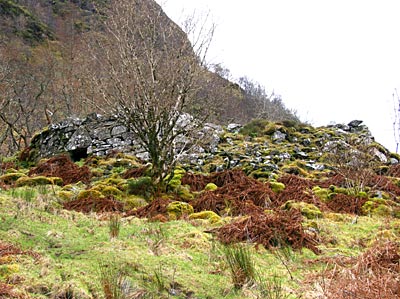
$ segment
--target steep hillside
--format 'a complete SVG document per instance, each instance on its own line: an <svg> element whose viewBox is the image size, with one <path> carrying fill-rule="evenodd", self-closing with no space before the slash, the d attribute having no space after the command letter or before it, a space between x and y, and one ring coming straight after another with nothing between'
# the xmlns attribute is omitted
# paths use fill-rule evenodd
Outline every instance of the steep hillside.
<svg viewBox="0 0 400 299"><path fill-rule="evenodd" d="M174 175L168 179L168 191L162 194L156 191L150 176L152 166L133 156L112 151L105 157L90 156L73 163L67 155L53 156L30 166L14 158L2 160L0 166L0 294L1 298L221 298L316 298L345 299L350 294L362 298L400 299L398 286L400 254L400 187L399 156L391 153L375 142L368 129L359 121L327 127L315 128L290 122L278 123L255 121L243 127L236 125L221 128L213 146L189 154L174 171Z"/></svg>
<svg viewBox="0 0 400 299"><path fill-rule="evenodd" d="M0 0L0 89L3 96L0 102L0 153L8 155L27 146L34 133L50 123L57 122L70 116L83 116L95 111L94 105L87 105L87 98L98 100L98 95L93 96L94 88L91 79L93 75L88 73L89 66L94 66L88 46L89 37L102 32L107 15L105 14L109 1L62 1ZM257 116L267 116L269 120L297 119L290 110L286 109L283 103L269 98L265 95L255 95L206 68L197 81L196 105L192 105L188 110L193 111L205 105L210 115L210 121L222 124L233 122L245 123ZM145 9L151 7L151 12L161 16L159 28L173 28L169 43L178 44L187 38L186 34L164 14L160 6L152 0L140 1L136 10L138 14L147 13ZM269 107L268 113L260 114L261 107ZM214 103L212 108L206 103ZM185 55L194 55L189 52Z"/></svg>

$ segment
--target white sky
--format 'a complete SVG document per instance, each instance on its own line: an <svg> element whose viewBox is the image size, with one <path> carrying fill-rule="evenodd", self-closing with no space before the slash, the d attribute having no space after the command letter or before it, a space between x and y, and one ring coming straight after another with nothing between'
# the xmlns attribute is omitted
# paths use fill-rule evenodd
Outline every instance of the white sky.
<svg viewBox="0 0 400 299"><path fill-rule="evenodd" d="M376 140L391 150L395 151L395 140L393 132L394 106L392 95L395 88L400 86L400 1L396 0L265 0L155 0L162 5L169 17L179 24L189 15L195 13L203 16L210 12L212 20L217 26L209 57L210 63L221 63L230 70L234 78L245 76L265 86L266 90L280 94L286 106L297 111L301 120L309 122L315 126L326 125L332 122L339 123L347 123L354 119L360 119L369 127Z"/></svg>

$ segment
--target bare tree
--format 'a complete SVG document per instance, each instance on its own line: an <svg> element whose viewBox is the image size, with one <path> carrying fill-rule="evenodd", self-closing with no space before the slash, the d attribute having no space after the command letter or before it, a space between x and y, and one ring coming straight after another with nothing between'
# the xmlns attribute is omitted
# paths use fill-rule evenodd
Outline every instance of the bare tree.
<svg viewBox="0 0 400 299"><path fill-rule="evenodd" d="M396 152L397 154L399 150L400 140L400 97L397 91L397 89L396 88L393 94L392 93L394 108L394 113L393 126L394 138L396 145Z"/></svg>
<svg viewBox="0 0 400 299"><path fill-rule="evenodd" d="M298 122L299 120L295 112L287 108L282 101L281 96L276 94L273 92L268 94L265 89L262 85L258 83L253 81L246 77L242 77L238 79L238 83L244 92L244 100L245 106L241 109L247 109L247 114L254 118L261 118L266 119L270 121L277 121L290 120Z"/></svg>
<svg viewBox="0 0 400 299"><path fill-rule="evenodd" d="M182 114L187 111L194 113L193 118L204 116L204 110L192 107L206 107L205 103L198 104L199 99L194 96L198 88L196 84L198 77L208 70L205 67L205 56L213 35L213 26L207 31L205 25L200 26L189 19L185 24L184 32L176 25L171 22L155 2L147 1L118 0L111 1L101 33L92 34L88 43L93 58L92 65L94 72L91 84L95 86L102 100L96 99L96 106L105 112L117 114L136 136L143 149L148 152L152 164L153 178L161 189L163 182L175 165L174 144L178 138L187 132L192 123L181 124L178 129L177 123L181 120Z"/></svg>
<svg viewBox="0 0 400 299"><path fill-rule="evenodd" d="M0 49L0 121L1 127L0 145L2 145L2 153L11 154L16 150L20 150L29 145L30 138L36 130L42 127L45 123L45 111L44 111L46 95L49 89L54 73L52 57L46 55L47 51L40 47L33 49L26 47L18 41L14 41L6 47Z"/></svg>

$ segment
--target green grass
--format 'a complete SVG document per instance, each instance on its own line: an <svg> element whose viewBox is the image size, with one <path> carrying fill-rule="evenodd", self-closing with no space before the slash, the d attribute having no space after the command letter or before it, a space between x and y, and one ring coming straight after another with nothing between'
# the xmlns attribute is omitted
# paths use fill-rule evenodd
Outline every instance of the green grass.
<svg viewBox="0 0 400 299"><path fill-rule="evenodd" d="M173 221L165 223L155 223L132 217L119 219L118 237L110 239L110 224L108 218L92 214L86 215L75 212L62 210L59 206L50 204L58 201L53 193L36 187L33 198L25 198L26 188L15 191L1 191L0 212L0 240L17 246L24 250L31 250L40 254L39 260L25 255L11 262L18 265L16 272L10 275L24 279L24 284L16 284L16 288L29 294L33 298L48 298L49 294L63 293L78 298L104 297L104 289L101 282L101 269L120 269L121 273L112 276L132 294L143 294L144 298L185 298L191 294L197 298L272 298L281 292L285 298L300 298L303 286L302 280L309 274L323 269L327 266L321 262L311 263L306 262L322 257L330 257L339 255L356 257L363 252L380 236L380 232L390 230L395 238L399 237L400 220L385 220L381 218L358 217L357 223L352 224L352 217L345 217L340 221L334 221L327 218L313 220L324 242L320 247L324 253L319 257L307 249L297 252L280 250L279 254L247 245L249 255L256 270L260 275L253 287L245 284L239 289L232 280L229 264L224 257L223 246L216 241L210 233L205 233L211 226L207 221Z"/></svg>

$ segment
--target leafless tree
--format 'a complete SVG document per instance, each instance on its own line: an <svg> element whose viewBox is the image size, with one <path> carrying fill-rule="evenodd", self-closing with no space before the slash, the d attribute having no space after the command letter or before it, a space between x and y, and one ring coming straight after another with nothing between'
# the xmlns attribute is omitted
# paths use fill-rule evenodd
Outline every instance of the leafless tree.
<svg viewBox="0 0 400 299"><path fill-rule="evenodd" d="M32 50L17 41L13 46L8 45L8 48L0 48L0 120L1 128L0 145L2 145L2 152L10 153L28 146L30 139L34 132L43 126L45 115L43 107L45 107L44 98L53 77L53 68L49 58L42 53L42 47Z"/></svg>
<svg viewBox="0 0 400 299"><path fill-rule="evenodd" d="M400 140L400 97L397 91L397 89L396 88L393 94L392 93L394 108L394 113L393 126L394 138L396 145L396 152L397 154L399 150Z"/></svg>
<svg viewBox="0 0 400 299"><path fill-rule="evenodd" d="M185 23L183 32L178 26L171 22L156 3L148 1L116 0L111 2L108 10L105 14L107 17L101 26L103 30L92 35L88 39L93 60L91 64L94 70L91 83L101 97L102 101L97 98L94 104L104 112L117 114L136 136L140 144L148 153L153 166L152 170L155 182L162 189L164 180L173 168L176 162L174 155L174 144L177 139L187 132L191 123L184 124L177 128L183 112L190 111L195 118L205 115L202 108L207 106L194 96L198 88L198 77L206 72L205 57L213 35L214 26L207 27L190 19Z"/></svg>

